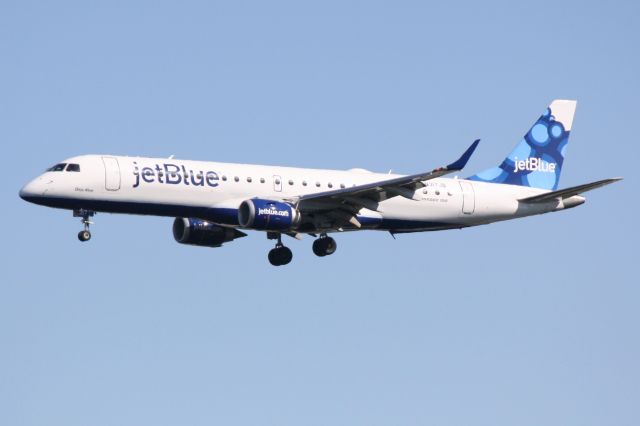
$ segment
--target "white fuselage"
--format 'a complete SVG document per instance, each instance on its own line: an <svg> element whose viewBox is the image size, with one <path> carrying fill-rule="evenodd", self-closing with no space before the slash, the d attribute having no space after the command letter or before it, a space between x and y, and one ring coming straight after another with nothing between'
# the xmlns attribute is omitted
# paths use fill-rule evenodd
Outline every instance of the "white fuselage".
<svg viewBox="0 0 640 426"><path fill-rule="evenodd" d="M280 200L294 199L301 195L327 191L389 179L399 175L374 173L359 169L343 171L180 160L176 159L91 155L69 158L64 162L80 164L80 172L58 171L47 171L26 185L21 192L21 197L38 204L67 209L85 209L105 212L198 218L229 226L238 226L237 211L243 201L253 198ZM562 200L554 200L547 203L527 204L518 203L518 199L543 193L547 191L521 186L479 182L455 178L437 178L424 182L425 187L403 196L396 196L380 202L373 210L364 208L358 213L363 229L377 229L400 233L465 227L564 209Z"/></svg>

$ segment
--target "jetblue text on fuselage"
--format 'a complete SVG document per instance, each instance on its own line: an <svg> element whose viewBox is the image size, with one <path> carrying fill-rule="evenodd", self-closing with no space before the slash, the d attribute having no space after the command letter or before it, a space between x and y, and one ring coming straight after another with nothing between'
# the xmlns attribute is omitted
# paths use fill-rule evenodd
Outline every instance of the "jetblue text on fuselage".
<svg viewBox="0 0 640 426"><path fill-rule="evenodd" d="M132 188L137 188L143 183L155 183L175 185L181 184L185 185L217 187L219 178L217 173L213 171L195 171L188 169L183 165L178 165L170 163L156 164L152 167L143 166L139 167L136 162L133 162L134 168L133 172L135 181Z"/></svg>

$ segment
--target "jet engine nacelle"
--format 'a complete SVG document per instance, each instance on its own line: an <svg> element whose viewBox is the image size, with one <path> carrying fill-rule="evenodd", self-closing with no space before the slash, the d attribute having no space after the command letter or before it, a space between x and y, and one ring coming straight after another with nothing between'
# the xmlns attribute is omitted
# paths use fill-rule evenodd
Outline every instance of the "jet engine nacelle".
<svg viewBox="0 0 640 426"><path fill-rule="evenodd" d="M235 229L223 227L204 220L191 218L175 218L173 225L173 233L175 240L179 243L199 246L214 247L219 247L224 243L246 236L246 234Z"/></svg>
<svg viewBox="0 0 640 426"><path fill-rule="evenodd" d="M258 230L281 231L289 230L297 227L300 221L300 214L294 207L287 203L278 201L268 200L255 198L243 201L240 206L238 212L238 220L240 225L244 227Z"/></svg>

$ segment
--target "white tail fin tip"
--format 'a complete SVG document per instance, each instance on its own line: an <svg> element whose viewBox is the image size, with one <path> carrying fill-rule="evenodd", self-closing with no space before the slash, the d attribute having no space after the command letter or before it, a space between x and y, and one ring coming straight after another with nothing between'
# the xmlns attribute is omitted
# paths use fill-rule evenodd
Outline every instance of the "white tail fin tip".
<svg viewBox="0 0 640 426"><path fill-rule="evenodd" d="M554 116L556 121L561 122L566 131L570 131L572 126L573 121L577 102L576 100L554 100L549 107L553 116Z"/></svg>

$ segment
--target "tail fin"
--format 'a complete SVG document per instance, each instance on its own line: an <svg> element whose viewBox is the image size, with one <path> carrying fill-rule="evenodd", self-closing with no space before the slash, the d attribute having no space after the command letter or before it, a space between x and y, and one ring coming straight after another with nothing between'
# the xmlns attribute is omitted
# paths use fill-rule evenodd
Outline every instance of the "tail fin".
<svg viewBox="0 0 640 426"><path fill-rule="evenodd" d="M554 100L508 156L499 166L484 171L470 177L468 179L478 181L519 185L551 190L557 189L577 102L573 100Z"/></svg>

